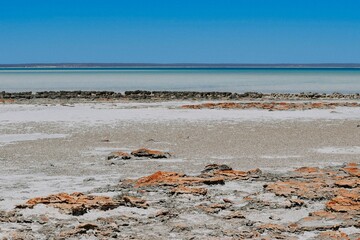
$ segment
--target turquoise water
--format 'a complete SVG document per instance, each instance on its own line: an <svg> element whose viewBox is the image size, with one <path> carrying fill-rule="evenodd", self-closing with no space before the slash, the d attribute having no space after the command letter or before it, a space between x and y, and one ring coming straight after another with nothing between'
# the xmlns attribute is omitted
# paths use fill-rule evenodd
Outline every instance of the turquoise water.
<svg viewBox="0 0 360 240"><path fill-rule="evenodd" d="M185 91L222 91L241 92L248 91L271 92L324 92L329 93L333 92L354 93L360 92L360 69L103 69L99 68L93 69L0 69L0 91L24 91L65 90L109 90L122 92L128 90L162 90Z"/></svg>

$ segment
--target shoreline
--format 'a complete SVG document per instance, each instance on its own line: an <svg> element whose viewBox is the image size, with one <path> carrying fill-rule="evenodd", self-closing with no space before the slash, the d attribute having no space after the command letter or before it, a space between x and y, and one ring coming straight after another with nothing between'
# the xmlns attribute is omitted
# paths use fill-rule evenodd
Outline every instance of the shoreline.
<svg viewBox="0 0 360 240"><path fill-rule="evenodd" d="M133 101L137 102L141 101L150 102L186 100L197 101L207 100L232 101L237 101L246 100L251 101L255 100L260 101L296 101L307 100L311 101L316 100L360 100L360 93L315 93L311 92L305 93L272 93L250 92L239 93L235 92L212 92L182 91L152 91L136 90L134 91L117 92L111 91L63 91L13 92L8 92L4 91L0 92L0 102L7 103L21 102L22 103L34 103L45 100L51 102L57 101L76 102L119 101Z"/></svg>

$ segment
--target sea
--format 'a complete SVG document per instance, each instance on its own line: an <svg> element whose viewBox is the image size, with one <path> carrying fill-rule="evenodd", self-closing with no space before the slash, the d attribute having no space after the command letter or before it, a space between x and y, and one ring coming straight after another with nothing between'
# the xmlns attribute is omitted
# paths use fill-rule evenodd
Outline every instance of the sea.
<svg viewBox="0 0 360 240"><path fill-rule="evenodd" d="M187 91L215 91L244 92L253 91L267 93L273 92L288 93L308 92L327 93L339 92L344 93L360 93L360 69L356 68L241 68L237 69L221 68L153 68L0 68L0 91L14 92L29 91L35 92L40 91L81 90L113 91L120 92L131 90Z"/></svg>

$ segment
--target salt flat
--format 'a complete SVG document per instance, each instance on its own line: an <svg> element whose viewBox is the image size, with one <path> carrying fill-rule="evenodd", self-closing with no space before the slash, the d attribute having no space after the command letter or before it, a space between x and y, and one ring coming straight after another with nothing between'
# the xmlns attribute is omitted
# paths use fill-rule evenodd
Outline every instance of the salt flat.
<svg viewBox="0 0 360 240"><path fill-rule="evenodd" d="M360 144L360 108L350 108L342 107L329 110L281 111L222 109L207 109L195 110L178 108L186 102L168 102L164 103L93 103L66 105L42 105L20 104L0 105L0 160L1 164L0 197L0 210L8 211L32 197L43 196L59 192L97 192L96 188L114 184L121 179L129 178L134 179L160 171L183 172L192 175L197 174L208 164L225 164L235 169L246 170L258 168L270 173L280 173L304 166L320 167L341 165L346 162L360 163L360 155L358 151ZM105 160L108 154L116 150L128 152L142 147L170 152L172 157L165 160L123 160L113 161ZM268 213L250 214L249 219L283 214L281 210ZM247 187L227 184L225 189L215 187L216 191L228 192ZM44 208L39 207L35 212L56 216ZM21 229L21 227L0 224L0 229ZM308 214L309 209L300 211L299 219ZM95 220L102 213L89 213ZM99 193L104 195L113 196L113 191ZM236 196L226 196L236 202ZM127 211L121 208L113 213ZM187 213L178 220L189 217ZM254 189L263 188L255 184ZM204 230L199 236L206 236ZM31 215L27 209L24 214ZM149 212L156 211L150 207ZM217 222L211 217L209 221ZM282 219L283 223L289 219Z"/></svg>

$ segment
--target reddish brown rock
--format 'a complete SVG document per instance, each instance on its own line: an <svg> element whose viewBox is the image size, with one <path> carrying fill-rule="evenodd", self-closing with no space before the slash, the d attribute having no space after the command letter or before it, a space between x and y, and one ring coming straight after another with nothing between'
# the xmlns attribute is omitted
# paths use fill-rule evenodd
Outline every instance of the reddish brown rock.
<svg viewBox="0 0 360 240"><path fill-rule="evenodd" d="M202 195L206 195L207 193L207 189L203 188L192 188L183 186L179 186L175 188L174 188L169 192L172 194L185 194Z"/></svg>
<svg viewBox="0 0 360 240"><path fill-rule="evenodd" d="M343 172L344 171L350 175L352 176L359 177L360 177L360 171L358 167L358 164L354 163L350 163L345 167L343 168Z"/></svg>
<svg viewBox="0 0 360 240"><path fill-rule="evenodd" d="M298 102L244 102L240 103L236 102L224 102L222 103L205 103L201 104L185 105L181 106L181 108L188 109L201 109L205 108L210 109L254 109L252 108L259 109L263 109L271 111L277 110L275 111L299 110L318 109L332 109L336 107L340 107L344 106L349 107L356 107L360 106L358 103L340 102L333 103L323 102L304 102L306 103Z"/></svg>
<svg viewBox="0 0 360 240"><path fill-rule="evenodd" d="M349 236L343 232L339 231L325 231L327 232L322 232L318 235L316 239L323 240L350 240Z"/></svg>
<svg viewBox="0 0 360 240"><path fill-rule="evenodd" d="M332 211L339 212L360 212L360 188L355 189L347 191L349 190L342 189L338 191L337 192L337 196L333 198L329 201L326 204L327 209Z"/></svg>
<svg viewBox="0 0 360 240"><path fill-rule="evenodd" d="M257 176L262 173L260 169L255 169L247 171L244 171L234 170L228 166L223 164L222 165L216 164L209 164L211 165L207 165L200 176L204 176L221 177L225 179L226 180L235 180L239 179L244 180L249 179L249 177L259 177Z"/></svg>
<svg viewBox="0 0 360 240"><path fill-rule="evenodd" d="M164 172L160 171L148 176L139 179L135 182L135 186L137 187L152 186L170 186L187 185L208 184L208 185L215 184L224 184L224 179L219 177L211 177L207 178L193 177L186 176L185 174L175 173L177 172Z"/></svg>
<svg viewBox="0 0 360 240"><path fill-rule="evenodd" d="M131 159L131 158L130 154L129 154L125 152L119 151L115 151L117 152L113 152L106 158L109 160L116 159L120 159L124 160Z"/></svg>
<svg viewBox="0 0 360 240"><path fill-rule="evenodd" d="M267 224L263 224L259 226L258 227L259 230L269 230L277 232L282 232L286 231L286 227L282 225L277 224L273 224L269 223Z"/></svg>
<svg viewBox="0 0 360 240"><path fill-rule="evenodd" d="M136 197L130 196L124 196L123 199L125 202L126 203L132 207L144 208L144 209L148 208L149 205L148 204L146 201L146 200L141 199Z"/></svg>
<svg viewBox="0 0 360 240"><path fill-rule="evenodd" d="M241 219L245 219L245 217L242 213L241 211L234 211L236 212L232 212L231 214L225 216L224 218L227 219L235 219L233 218Z"/></svg>
<svg viewBox="0 0 360 240"><path fill-rule="evenodd" d="M313 212L308 215L311 217L316 217L322 219L328 219L326 220L336 219L337 215L333 213L328 211L315 211L317 212Z"/></svg>
<svg viewBox="0 0 360 240"><path fill-rule="evenodd" d="M319 172L319 168L313 167L303 167L296 169L295 172L306 173L315 173Z"/></svg>
<svg viewBox="0 0 360 240"><path fill-rule="evenodd" d="M23 205L18 205L17 208L32 208L38 204L44 204L53 207L57 208L66 213L74 215L81 215L92 209L106 210L113 209L119 206L121 203L116 201L109 197L103 196L99 196L85 195L81 193L74 193L70 194L64 193L60 193L58 194L53 194L46 197L42 197L34 198L29 200Z"/></svg>
<svg viewBox="0 0 360 240"><path fill-rule="evenodd" d="M291 180L289 181L278 181L265 186L265 190L272 192L279 196L289 197L293 196L297 196L301 198L312 199L321 199L325 197L330 194L331 190L327 188L328 185L324 182L320 180L316 181L301 181Z"/></svg>
<svg viewBox="0 0 360 240"><path fill-rule="evenodd" d="M346 179L342 179L335 182L335 185L340 187L349 188L354 188L360 185L360 179L358 178L344 178Z"/></svg>
<svg viewBox="0 0 360 240"><path fill-rule="evenodd" d="M159 151L155 150L145 149L147 148L142 148L131 152L131 156L132 155L136 157L144 157L157 159L160 158L167 158L171 156L170 153L166 152Z"/></svg>

